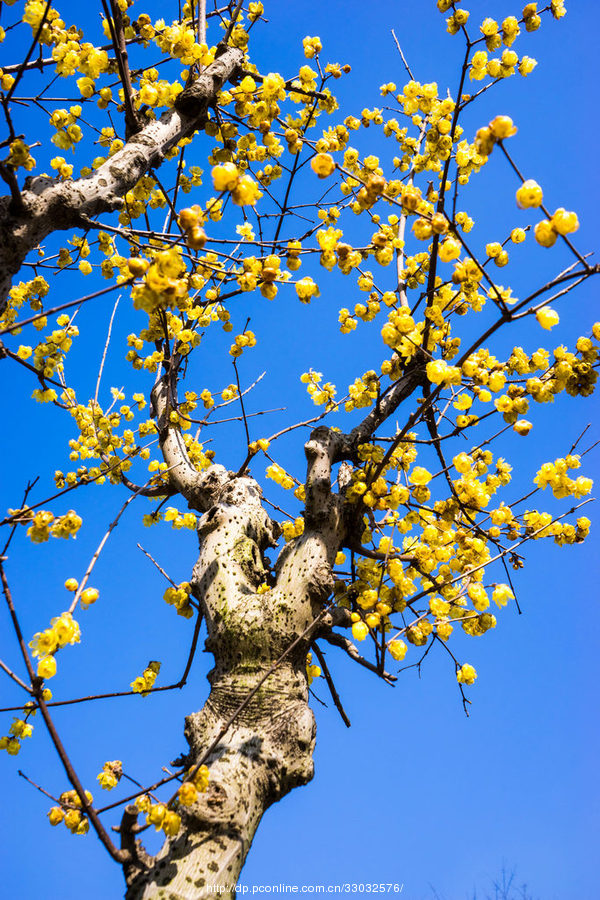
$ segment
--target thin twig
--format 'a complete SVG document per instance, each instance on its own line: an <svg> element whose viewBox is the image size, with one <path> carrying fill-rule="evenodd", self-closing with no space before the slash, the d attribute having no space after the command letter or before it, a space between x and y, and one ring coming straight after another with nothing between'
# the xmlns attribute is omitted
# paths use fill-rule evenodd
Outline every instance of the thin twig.
<svg viewBox="0 0 600 900"><path fill-rule="evenodd" d="M0 335L14 331L38 320L52 315L63 310L82 304L105 294L113 290L132 284L135 278L131 277L125 281L112 285L76 300L63 304L41 312L27 319L15 322L0 331Z"/></svg>
<svg viewBox="0 0 600 900"><path fill-rule="evenodd" d="M55 797L27 776L21 769L17 770L17 774L25 780L31 785L55 803L61 802Z"/></svg>
<svg viewBox="0 0 600 900"><path fill-rule="evenodd" d="M111 337L113 322L121 298L120 294L113 308L109 323L107 335L98 374L95 391L94 400L94 407L96 407L98 403L98 397L102 374Z"/></svg>
<svg viewBox="0 0 600 900"><path fill-rule="evenodd" d="M330 632L319 636L329 643L342 649L356 662L370 671L376 674L389 684L393 684L397 679L396 677L387 672L381 672L378 667L360 655L355 645L349 639L342 635L335 632Z"/></svg>
<svg viewBox="0 0 600 900"><path fill-rule="evenodd" d="M322 653L316 642L311 645L314 650L317 657L334 703L345 725L350 729L351 723L342 705L341 701L330 673L323 653Z"/></svg>
<svg viewBox="0 0 600 900"><path fill-rule="evenodd" d="M31 694L31 689L0 659L0 668L13 680L21 687Z"/></svg>
<svg viewBox="0 0 600 900"><path fill-rule="evenodd" d="M146 555L158 570L173 587L177 588L178 586L170 577L166 572L151 555L151 554L142 547L140 543L137 543L137 547Z"/></svg>
<svg viewBox="0 0 600 900"><path fill-rule="evenodd" d="M83 578L77 589L72 602L69 608L68 612L72 614L90 577L92 571L107 541L129 504L141 494L143 488L140 489L129 496L122 506L114 520L110 524L105 534L100 542L89 563Z"/></svg>
<svg viewBox="0 0 600 900"><path fill-rule="evenodd" d="M403 63L408 74L412 81L415 81L415 78L405 57L395 32L394 29L391 29L391 33L392 35L398 51L401 57Z"/></svg>
<svg viewBox="0 0 600 900"><path fill-rule="evenodd" d="M140 125L139 119L133 104L133 92L129 67L127 48L125 40L123 19L118 3L113 0L109 0L112 13L112 17L109 11L106 0L101 0L112 39L119 72L120 79L123 90L125 112L126 140L139 131Z"/></svg>

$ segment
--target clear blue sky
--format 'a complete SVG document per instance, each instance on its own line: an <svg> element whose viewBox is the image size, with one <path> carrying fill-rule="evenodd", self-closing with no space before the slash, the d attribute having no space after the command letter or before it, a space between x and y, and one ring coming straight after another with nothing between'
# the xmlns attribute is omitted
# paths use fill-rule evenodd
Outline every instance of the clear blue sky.
<svg viewBox="0 0 600 900"><path fill-rule="evenodd" d="M596 683L598 678L598 542L594 531L585 545L563 548L539 543L530 548L526 568L516 576L523 615L505 609L494 632L457 644L479 672L469 720L463 714L452 669L441 655L432 655L419 679L412 669L391 689L329 651L328 659L353 727L347 731L334 709L313 703L318 726L315 779L266 813L242 875L242 883L335 884L345 882L400 882L409 900L466 900L483 891L505 862L540 900L595 900L598 894L594 836L598 831ZM590 251L597 241L597 7L591 0L578 0L559 24L545 16L541 31L516 45L540 63L529 79L513 78L488 95L466 123L474 130L498 113L511 115L520 129L511 146L527 175L543 184L549 206L576 209L581 222L576 245ZM178 581L188 578L196 555L193 533L141 528L142 505L126 513L93 574L102 599L80 618L84 643L59 655L60 673L51 685L57 697L126 687L150 659L162 659L161 684L178 679L193 627L162 602L164 583L135 546L140 540ZM385 2L369 5L334 0L325 3L265 3L269 24L256 29L254 60L261 70L291 75L304 62L300 40L308 34L323 38L323 59L352 64L352 75L335 83L343 116L381 104L378 86L391 80L403 85L405 76L389 30L394 28L417 79L455 88L460 39L448 37L433 0ZM47 800L16 775L18 768L56 794L68 787L40 720L18 758L0 759L5 814L0 818L4 895L26 898L105 900L122 895L122 874L93 836L77 838L46 823ZM311 366L341 386L381 360L369 325L346 338L337 334L337 310L361 299L349 280L320 278L322 298L302 307L289 294L276 304L246 299L233 316L237 326L250 314L260 343L241 368L247 384L268 366L268 373L252 396L253 409L287 406L287 411L257 420L255 438L314 413L297 376ZM199 653L184 692L98 702L58 711L55 719L84 783L98 796L95 778L105 760L119 758L137 780L150 781L184 749L183 718L205 701L210 658ZM8 572L26 636L32 635L64 608L63 578L81 573L124 497L118 489L90 487L76 493L73 501L86 522L75 544L55 541L32 549L23 535L12 545ZM26 478L40 474L39 499L51 492L53 470L67 467L65 447L73 426L59 410L20 403L36 385L7 361L2 362L5 388L2 508L18 505ZM536 430L525 442L510 440L504 451L524 484L542 461L564 454L589 420L587 445L599 438L597 400L568 400L536 409ZM499 158L465 195L469 210L482 224L478 243L491 238L488 222L503 232L517 223L510 198L516 186ZM84 397L92 393L112 301L106 298L80 315L82 335L70 369ZM558 344L586 332L598 314L597 286L590 282L564 302ZM512 279L517 295L548 268L548 253L527 243ZM108 357L105 387L121 385L126 374L118 339L136 326L125 309ZM242 426L235 425L214 443L230 466L241 461ZM520 7L497 0L467 3L474 19L520 13ZM20 672L17 649L4 608L0 613L0 656ZM234 373L212 374L218 348L209 348L193 388L231 381ZM297 436L279 449L277 458L301 477L303 467L302 440ZM94 289L94 282L71 280L52 293L57 303ZM530 326L509 339L533 350L547 335ZM3 705L21 700L6 678L1 682ZM72 1L57 6L69 23L81 10ZM585 474L598 475L597 455L589 454ZM150 11L170 19L169 5L152 3ZM33 154L48 159L56 151L47 143ZM315 684L319 696L329 703L326 688ZM132 391L148 388L141 376Z"/></svg>

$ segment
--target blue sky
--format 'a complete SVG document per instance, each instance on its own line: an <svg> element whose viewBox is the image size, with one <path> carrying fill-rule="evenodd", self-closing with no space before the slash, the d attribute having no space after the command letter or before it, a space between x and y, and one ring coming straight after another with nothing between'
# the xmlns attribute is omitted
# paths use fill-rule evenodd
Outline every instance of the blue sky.
<svg viewBox="0 0 600 900"><path fill-rule="evenodd" d="M594 531L585 545L563 548L535 543L529 550L526 568L516 576L523 615L510 608L498 616L499 626L479 640L456 641L478 672L470 718L464 718L450 660L434 654L420 677L410 669L392 689L330 652L327 657L353 727L347 731L334 709L313 703L318 727L315 780L266 813L241 878L243 884L401 883L409 900L435 897L457 900L480 896L504 863L543 900L593 900L598 892L591 836L598 831L597 763L599 735L592 710L598 674L597 541ZM511 115L520 130L510 146L525 172L543 185L550 209L563 205L579 212L578 248L592 249L597 238L596 119L597 53L592 0L580 0L558 24L547 16L539 33L522 37L516 48L535 57L540 65L528 79L513 78L488 95L465 122L473 130L500 113ZM80 617L84 642L60 655L60 673L51 686L58 697L123 688L154 658L162 659L161 684L177 679L184 665L193 626L162 603L163 582L135 545L139 540L178 582L188 577L194 561L195 535L141 527L142 506L133 505L110 540L93 576L102 600ZM417 78L455 89L461 39L449 37L433 0L416 4L400 0L366 6L352 2L265 4L269 24L256 29L254 58L261 71L280 71L288 77L304 62L300 41L306 34L322 36L324 59L352 64L352 74L334 84L343 116L381 104L378 87L388 81L404 84L404 74L389 31L394 28ZM337 331L337 310L361 299L350 280L321 277L321 298L304 308L289 293L274 304L248 297L232 315L236 325L250 315L260 343L239 368L246 384L268 369L252 397L252 409L288 407L256 421L255 438L314 413L298 377L311 366L342 387L382 358L372 325L343 338ZM121 896L122 875L93 836L77 838L46 823L47 800L16 775L18 768L56 794L68 787L40 721L18 758L3 758L0 770L6 812L0 821L4 893L26 898L43 893L49 900L102 899ZM153 780L184 749L183 718L205 701L209 658L199 653L184 692L97 702L57 711L55 719L85 785L92 785L105 760L119 758L139 781ZM31 636L64 608L63 578L80 575L124 497L119 490L87 487L72 499L86 523L75 544L55 541L32 549L22 534L12 546L8 570L24 633ZM36 385L13 366L4 416L2 507L17 506L26 478L40 474L39 499L50 493L54 469L67 469L65 446L73 427L61 411L20 402ZM536 409L536 431L524 442L512 437L505 449L519 483L527 483L541 462L563 454L590 420L586 445L599 438L596 400L569 400ZM482 225L473 238L481 244L519 223L512 199L516 185L499 157L465 193L465 207ZM80 314L81 337L71 370L82 396L91 395L113 302L110 296ZM563 303L557 344L587 332L598 313L597 286L590 282ZM518 295L562 263L561 251L545 251L526 242L511 277ZM128 377L118 340L135 327L124 296L107 365L105 388ZM225 334L202 355L197 385L228 383L234 373L216 368ZM242 426L235 422L214 441L227 465L241 463ZM303 465L302 440L296 435L277 448L277 459L301 477ZM20 672L16 647L4 609L0 615L1 657ZM520 12L508 2L467 3L474 20ZM91 280L68 279L52 291L57 303L95 289ZM529 324L506 340L534 349L547 335ZM21 700L6 679L1 683L6 704ZM58 6L67 21L76 20L77 4ZM585 474L598 474L597 455L589 454ZM374 151L383 155L383 139L373 133ZM165 3L149 9L170 19ZM285 506L287 498L271 489L270 497ZM47 142L35 155L55 154ZM326 689L316 684L317 694L328 703Z"/></svg>

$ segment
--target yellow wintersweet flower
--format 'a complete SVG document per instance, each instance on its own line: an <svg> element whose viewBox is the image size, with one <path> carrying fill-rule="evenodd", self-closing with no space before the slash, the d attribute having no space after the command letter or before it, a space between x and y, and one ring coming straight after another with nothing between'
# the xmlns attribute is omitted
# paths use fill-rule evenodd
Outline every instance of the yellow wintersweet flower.
<svg viewBox="0 0 600 900"><path fill-rule="evenodd" d="M97 600L99 596L99 591L95 588L86 588L82 593L80 597L81 606L85 609L86 608Z"/></svg>
<svg viewBox="0 0 600 900"><path fill-rule="evenodd" d="M322 672L321 668L317 665L312 663L312 653L309 652L307 655L306 664L306 669L308 684L310 685L314 679L320 677Z"/></svg>
<svg viewBox="0 0 600 900"><path fill-rule="evenodd" d="M497 140L501 140L511 136L517 133L517 129L511 117L504 115L498 115L489 123L489 127L491 130L493 135Z"/></svg>
<svg viewBox="0 0 600 900"><path fill-rule="evenodd" d="M530 432L532 428L532 423L527 420L523 419L518 419L513 426L513 430L518 434L522 436L526 436Z"/></svg>
<svg viewBox="0 0 600 900"><path fill-rule="evenodd" d="M544 306L536 312L536 318L541 327L548 330L555 326L559 321L559 315L555 310L548 306Z"/></svg>
<svg viewBox="0 0 600 900"><path fill-rule="evenodd" d="M534 232L537 243L544 247L551 247L556 243L557 237L557 233L551 221L544 219L535 225Z"/></svg>
<svg viewBox="0 0 600 900"><path fill-rule="evenodd" d="M189 806L196 802L198 795L198 791L194 783L186 780L180 787L178 791L178 797L181 804L185 806Z"/></svg>
<svg viewBox="0 0 600 900"><path fill-rule="evenodd" d="M244 175L237 180L232 190L232 200L237 206L255 205L258 199L262 198L262 193L259 189L257 182L248 175Z"/></svg>
<svg viewBox="0 0 600 900"><path fill-rule="evenodd" d="M154 824L156 831L159 831L162 825L164 819L168 811L166 805L162 803L155 804L152 804L147 814L147 820L148 824Z"/></svg>
<svg viewBox="0 0 600 900"><path fill-rule="evenodd" d="M504 584L497 584L494 589L492 596L493 601L500 607L507 605L509 599L514 599L514 594L508 585Z"/></svg>
<svg viewBox="0 0 600 900"><path fill-rule="evenodd" d="M551 219L551 224L554 231L561 235L565 235L577 231L579 227L579 223L578 218L575 212L565 210L564 208L558 208L553 215Z"/></svg>
<svg viewBox="0 0 600 900"><path fill-rule="evenodd" d="M443 262L447 262L457 258L460 254L461 250L461 245L459 241L451 237L449 237L440 244L438 252L439 257Z"/></svg>
<svg viewBox="0 0 600 900"><path fill-rule="evenodd" d="M61 807L55 806L50 809L47 814L49 821L52 826L55 826L59 824L63 821L65 813Z"/></svg>
<svg viewBox="0 0 600 900"><path fill-rule="evenodd" d="M407 650L407 646L404 641L395 639L389 642L388 646L388 650L390 654L395 660L399 661L403 660L406 654Z"/></svg>
<svg viewBox="0 0 600 900"><path fill-rule="evenodd" d="M207 766L203 764L195 772L192 777L188 772L188 778L191 777L195 786L199 792L207 792L209 781L209 771Z"/></svg>
<svg viewBox="0 0 600 900"><path fill-rule="evenodd" d="M48 679L52 677L56 674L57 666L54 656L45 656L39 661L37 669L37 675L44 679Z"/></svg>
<svg viewBox="0 0 600 900"><path fill-rule="evenodd" d="M472 685L477 677L476 669L471 664L463 664L457 672L457 682L468 685Z"/></svg>
<svg viewBox="0 0 600 900"><path fill-rule="evenodd" d="M420 486L428 484L432 477L428 470L423 467L415 466L407 479L414 485Z"/></svg>
<svg viewBox="0 0 600 900"><path fill-rule="evenodd" d="M236 183L240 174L236 165L232 162L228 162L213 168L211 173L214 187L216 191L232 190Z"/></svg>
<svg viewBox="0 0 600 900"><path fill-rule="evenodd" d="M355 640L359 641L363 641L367 636L369 632L368 626L362 621L357 621L352 626L352 634Z"/></svg>
<svg viewBox="0 0 600 900"><path fill-rule="evenodd" d="M322 47L321 39L317 36L313 37L308 36L303 39L303 44L304 54L306 58L312 58L321 51Z"/></svg>
<svg viewBox="0 0 600 900"><path fill-rule="evenodd" d="M67 811L64 817L64 822L66 826L72 833L76 833L83 820L83 815L79 810L71 809Z"/></svg>
<svg viewBox="0 0 600 900"><path fill-rule="evenodd" d="M534 207L538 207L542 204L543 198L543 194L542 189L538 183L532 179L527 179L516 192L517 205L522 209Z"/></svg>
<svg viewBox="0 0 600 900"><path fill-rule="evenodd" d="M122 775L122 764L120 760L104 763L102 772L97 775L97 779L99 782L101 787L106 790L112 790L118 783Z"/></svg>
<svg viewBox="0 0 600 900"><path fill-rule="evenodd" d="M176 813L170 810L165 813L162 823L162 831L168 836L175 836L179 831L181 827L181 817Z"/></svg>
<svg viewBox="0 0 600 900"><path fill-rule="evenodd" d="M426 372L428 380L436 384L460 384L462 376L461 370L458 367L448 366L446 362L438 359L430 361L426 366Z"/></svg>
<svg viewBox="0 0 600 900"><path fill-rule="evenodd" d="M317 153L311 161L311 169L317 174L319 178L323 178L327 177L333 173L335 169L335 163L331 155L326 153Z"/></svg>
<svg viewBox="0 0 600 900"><path fill-rule="evenodd" d="M520 74L525 77L532 72L537 65L537 61L533 58L528 56L523 56L519 62L518 69Z"/></svg>
<svg viewBox="0 0 600 900"><path fill-rule="evenodd" d="M296 292L300 300L305 303L309 303L311 298L314 296L320 296L320 292L318 286L309 275L297 281L296 284Z"/></svg>

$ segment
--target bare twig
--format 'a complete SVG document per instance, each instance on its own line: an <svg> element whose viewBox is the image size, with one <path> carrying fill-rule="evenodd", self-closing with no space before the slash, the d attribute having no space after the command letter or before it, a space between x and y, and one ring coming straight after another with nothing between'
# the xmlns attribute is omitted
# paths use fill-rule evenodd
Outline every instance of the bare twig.
<svg viewBox="0 0 600 900"><path fill-rule="evenodd" d="M387 672L381 672L376 665L372 663L360 655L355 645L346 637L336 632L332 632L319 635L329 643L342 649L356 662L370 671L376 674L389 684L393 684L397 679L396 677Z"/></svg>
<svg viewBox="0 0 600 900"><path fill-rule="evenodd" d="M405 68L408 74L412 81L415 80L414 76L406 59L403 52L395 32L394 29L391 29L391 33L392 35L398 51L400 55Z"/></svg>
<svg viewBox="0 0 600 900"><path fill-rule="evenodd" d="M132 284L135 279L132 277L124 281L112 285L73 301L43 311L27 319L15 322L0 331L0 335L14 331L38 320L52 315L63 310L82 304L105 294L113 290Z"/></svg>
<svg viewBox="0 0 600 900"><path fill-rule="evenodd" d="M350 729L351 723L343 707L331 675L328 668L324 655L315 641L312 645L322 670L334 703L345 725Z"/></svg>
<svg viewBox="0 0 600 900"><path fill-rule="evenodd" d="M31 694L31 689L0 659L0 668L14 681L21 687Z"/></svg>

